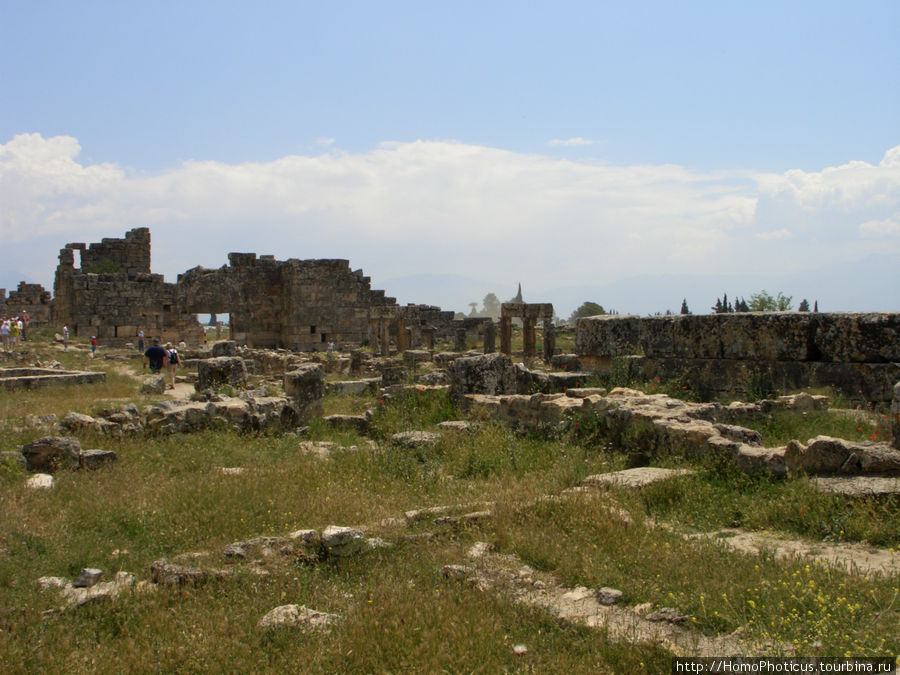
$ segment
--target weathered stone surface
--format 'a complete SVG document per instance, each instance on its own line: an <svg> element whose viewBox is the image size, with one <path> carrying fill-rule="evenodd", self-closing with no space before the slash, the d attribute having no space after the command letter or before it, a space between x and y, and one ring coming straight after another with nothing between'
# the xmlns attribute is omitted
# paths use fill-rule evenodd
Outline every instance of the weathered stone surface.
<svg viewBox="0 0 900 675"><path fill-rule="evenodd" d="M151 579L155 584L178 586L200 586L215 578L221 578L225 573L200 568L184 566L173 564L164 559L160 559L151 564L150 570L151 574Z"/></svg>
<svg viewBox="0 0 900 675"><path fill-rule="evenodd" d="M124 591L141 591L150 590L145 582L137 582L136 577L128 572L122 571L117 572L113 580L106 582L101 582L95 577L98 570L90 570L91 576L84 578L80 577L74 584L61 577L43 577L37 580L38 584L45 589L58 589L64 602L63 609L80 607L84 605L102 600L108 601L113 599ZM82 575L88 571L83 569ZM85 585L79 585L80 580Z"/></svg>
<svg viewBox="0 0 900 675"><path fill-rule="evenodd" d="M673 608L663 607L647 615L645 620L653 622L665 622L677 624L683 623L691 618L691 616L684 614Z"/></svg>
<svg viewBox="0 0 900 675"><path fill-rule="evenodd" d="M480 394L491 395L512 394L516 393L517 371L509 357L503 354L489 354L479 356L458 358L451 363L448 369L451 381L451 397L458 401L468 394Z"/></svg>
<svg viewBox="0 0 900 675"><path fill-rule="evenodd" d="M88 588L96 585L102 577L104 571L94 568L83 568L77 578L72 584L74 588Z"/></svg>
<svg viewBox="0 0 900 675"><path fill-rule="evenodd" d="M417 449L436 445L441 439L441 435L438 433L422 431L410 431L406 432L402 432L392 435L391 442L397 445L410 449Z"/></svg>
<svg viewBox="0 0 900 675"><path fill-rule="evenodd" d="M299 420L305 421L323 414L324 379L324 369L321 364L307 364L284 374L284 392L292 401L296 407Z"/></svg>
<svg viewBox="0 0 900 675"><path fill-rule="evenodd" d="M141 393L152 395L163 395L166 389L166 378L162 375L152 375L143 379L140 389Z"/></svg>
<svg viewBox="0 0 900 675"><path fill-rule="evenodd" d="M691 475L693 471L685 469L680 470L649 467L639 467L630 469L603 474L599 474L586 477L581 483L586 486L617 485L630 488L640 488L661 481L680 476Z"/></svg>
<svg viewBox="0 0 900 675"><path fill-rule="evenodd" d="M814 482L815 487L822 492L861 496L900 494L900 477L878 476L817 476Z"/></svg>
<svg viewBox="0 0 900 675"><path fill-rule="evenodd" d="M211 354L213 358L222 357L232 357L237 356L237 342L232 340L223 340L214 343L211 348Z"/></svg>
<svg viewBox="0 0 900 675"><path fill-rule="evenodd" d="M30 368L0 368L0 390L11 391L25 389L34 389L67 384L88 384L105 382L106 376L105 372L87 371L66 371L50 368L28 367ZM3 356L11 358L22 357L17 353L3 352Z"/></svg>
<svg viewBox="0 0 900 675"><path fill-rule="evenodd" d="M480 426L477 423L464 420L455 420L453 421L447 421L438 423L437 427L443 431L466 432L473 432L478 430Z"/></svg>
<svg viewBox="0 0 900 675"><path fill-rule="evenodd" d="M245 386L247 379L247 370L243 359L239 357L217 357L198 362L198 379L194 386L197 391L202 391L208 388L215 388L222 385L228 385L239 388Z"/></svg>
<svg viewBox="0 0 900 675"><path fill-rule="evenodd" d="M603 587L596 590L596 596L597 600L601 605L610 606L618 604L624 594L621 590L608 587Z"/></svg>
<svg viewBox="0 0 900 675"><path fill-rule="evenodd" d="M377 390L382 381L381 378L368 378L360 380L340 381L326 382L326 392L330 394L347 395L357 395Z"/></svg>
<svg viewBox="0 0 900 675"><path fill-rule="evenodd" d="M30 489L52 489L54 480L51 474L37 473L28 478L26 481L25 486Z"/></svg>
<svg viewBox="0 0 900 675"><path fill-rule="evenodd" d="M366 541L362 532L356 529L350 527L334 526L328 526L321 534L321 545L326 555L337 557L346 557L357 554L366 547Z"/></svg>
<svg viewBox="0 0 900 675"><path fill-rule="evenodd" d="M77 439L66 437L44 437L23 446L21 451L26 460L28 470L52 473L60 469L77 469L82 448Z"/></svg>
<svg viewBox="0 0 900 675"><path fill-rule="evenodd" d="M607 370L613 358L628 358L639 377L670 379L678 377L690 383L693 389L714 396L729 392L745 395L750 389L769 388L788 390L810 387L835 387L850 399L885 404L890 403L892 386L900 375L900 314L784 313L763 312L638 318L633 316L605 316L580 319L577 325L576 350L583 363L594 369Z"/></svg>
<svg viewBox="0 0 900 675"><path fill-rule="evenodd" d="M818 436L805 445L797 441L790 441L785 450L785 461L788 468L793 471L802 471L809 474L878 474L888 476L900 476L900 451L885 443L875 442L853 442L826 436Z"/></svg>
<svg viewBox="0 0 900 675"><path fill-rule="evenodd" d="M79 458L79 464L80 468L91 470L98 469L105 467L111 466L117 463L117 454L113 451L98 449L90 449L82 452Z"/></svg>
<svg viewBox="0 0 900 675"><path fill-rule="evenodd" d="M269 630L279 628L295 628L303 630L326 630L343 618L338 615L321 612L293 604L276 607L261 618L256 626L260 630Z"/></svg>

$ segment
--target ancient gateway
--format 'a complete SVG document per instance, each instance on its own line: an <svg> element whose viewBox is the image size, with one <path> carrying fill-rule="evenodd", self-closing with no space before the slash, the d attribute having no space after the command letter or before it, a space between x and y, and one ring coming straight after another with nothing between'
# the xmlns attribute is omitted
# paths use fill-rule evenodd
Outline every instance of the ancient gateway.
<svg viewBox="0 0 900 675"><path fill-rule="evenodd" d="M54 283L51 322L57 326L68 325L73 335L96 336L102 343L113 344L134 340L139 330L166 340L197 343L203 340L203 330L196 318L197 313L229 314L233 339L254 347L281 347L303 351L324 350L331 341L344 348L382 341L393 336L398 345L414 347L432 339L453 334L453 314L428 305L399 306L395 299L370 288L370 279L360 270L352 271L346 259L277 260L272 256L241 253L228 254L228 264L214 270L196 267L180 275L176 283L169 283L150 269L150 229L138 227L126 233L124 239L106 238L97 244L69 243L61 250ZM76 266L76 254L80 256L80 265Z"/></svg>

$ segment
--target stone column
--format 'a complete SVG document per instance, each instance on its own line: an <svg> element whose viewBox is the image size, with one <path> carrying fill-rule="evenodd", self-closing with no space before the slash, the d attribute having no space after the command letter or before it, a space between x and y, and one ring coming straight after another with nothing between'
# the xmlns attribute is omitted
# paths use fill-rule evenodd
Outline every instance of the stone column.
<svg viewBox="0 0 900 675"><path fill-rule="evenodd" d="M350 354L349 375L359 375L362 370L362 353L358 350L352 350Z"/></svg>
<svg viewBox="0 0 900 675"><path fill-rule="evenodd" d="M512 322L510 317L502 317L500 324L500 351L508 356L511 355Z"/></svg>
<svg viewBox="0 0 900 675"><path fill-rule="evenodd" d="M398 316L395 320L396 322L396 337L397 351L400 355L408 349L408 334L404 319Z"/></svg>
<svg viewBox="0 0 900 675"><path fill-rule="evenodd" d="M388 357L390 354L390 320L385 318L380 320L379 330L380 352L383 357Z"/></svg>
<svg viewBox="0 0 900 675"><path fill-rule="evenodd" d="M527 358L534 358L536 355L536 319L532 317L525 317L523 320L523 328L524 356Z"/></svg>
<svg viewBox="0 0 900 675"><path fill-rule="evenodd" d="M466 351L466 340L467 332L465 328L457 328L455 334L455 350L462 352Z"/></svg>
<svg viewBox="0 0 900 675"><path fill-rule="evenodd" d="M424 348L429 350L433 349L434 343L434 336L435 328L430 327L422 329L423 345Z"/></svg>
<svg viewBox="0 0 900 675"><path fill-rule="evenodd" d="M544 361L549 364L555 351L555 329L550 319L544 319L543 324L543 345Z"/></svg>
<svg viewBox="0 0 900 675"><path fill-rule="evenodd" d="M492 321L484 326L484 354L495 353L496 331L496 327Z"/></svg>
<svg viewBox="0 0 900 675"><path fill-rule="evenodd" d="M894 385L892 407L891 406L892 415L892 423L893 447L900 450L900 382L898 382Z"/></svg>

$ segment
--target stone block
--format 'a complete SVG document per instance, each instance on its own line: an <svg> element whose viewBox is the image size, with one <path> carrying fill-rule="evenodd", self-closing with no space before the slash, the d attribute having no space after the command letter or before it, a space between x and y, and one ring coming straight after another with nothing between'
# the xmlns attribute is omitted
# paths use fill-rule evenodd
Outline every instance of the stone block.
<svg viewBox="0 0 900 675"><path fill-rule="evenodd" d="M322 364L307 364L285 373L283 383L285 394L290 398L298 413L299 420L304 421L323 414L323 405L322 401L325 389L325 373Z"/></svg>
<svg viewBox="0 0 900 675"><path fill-rule="evenodd" d="M247 370L243 359L239 357L217 357L198 362L198 379L195 385L195 390L200 391L226 384L236 387L242 387L246 384L247 376Z"/></svg>
<svg viewBox="0 0 900 675"><path fill-rule="evenodd" d="M26 460L28 471L53 472L60 469L78 469L82 447L76 438L65 437L44 437L23 446L21 451Z"/></svg>
<svg viewBox="0 0 900 675"><path fill-rule="evenodd" d="M487 355L457 358L448 368L451 381L450 389L451 395L455 400L461 400L466 394L485 394L489 395L512 394L516 393L517 381L517 372L509 357L503 354L491 354Z"/></svg>

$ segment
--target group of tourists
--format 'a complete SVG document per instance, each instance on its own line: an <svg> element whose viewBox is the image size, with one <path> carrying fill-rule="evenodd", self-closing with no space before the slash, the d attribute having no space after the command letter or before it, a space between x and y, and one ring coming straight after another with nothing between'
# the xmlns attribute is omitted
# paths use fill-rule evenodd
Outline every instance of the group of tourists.
<svg viewBox="0 0 900 675"><path fill-rule="evenodd" d="M168 381L168 389L175 389L175 381L176 371L179 366L183 366L182 359L177 350L170 342L166 343L165 347L161 346L159 338L153 338L151 346L144 352L144 367L149 367L151 373L158 374L165 368ZM143 332L140 333L139 340L139 350L143 345Z"/></svg>
<svg viewBox="0 0 900 675"><path fill-rule="evenodd" d="M23 311L21 315L12 317L4 318L0 321L0 342L5 350L11 351L19 342L25 341L27 336L28 318L27 312Z"/></svg>

